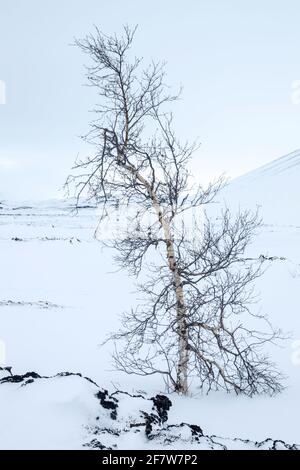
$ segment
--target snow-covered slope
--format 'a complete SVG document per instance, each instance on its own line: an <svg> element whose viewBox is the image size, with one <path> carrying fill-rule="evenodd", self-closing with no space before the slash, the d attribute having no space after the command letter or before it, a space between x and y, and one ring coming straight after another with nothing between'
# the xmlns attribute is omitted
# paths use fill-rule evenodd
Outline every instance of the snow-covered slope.
<svg viewBox="0 0 300 470"><path fill-rule="evenodd" d="M113 370L110 359L111 345L98 346L118 324L118 314L137 303L134 283L125 273L115 272L110 251L101 249L94 236L99 214L94 207L84 207L75 214L72 202L52 201L43 203L2 201L0 205L0 360L0 366L11 366L20 374L32 369L43 376L52 376L63 370L82 373L109 390L116 388L135 394L145 393L149 398L165 391L160 377L142 378L124 375ZM216 393L200 397L197 382L193 384L193 398L170 396L173 405L169 412L168 424L173 425L183 422L198 425L209 435L216 434L229 437L263 441L267 438L280 439L290 443L300 443L299 421L300 371L300 216L299 212L300 192L300 153L298 151L231 182L222 195L230 207L260 207L266 225L250 250L253 257L263 254L275 258L258 286L261 299L253 308L266 312L274 324L292 335L280 348L272 347L270 352L288 377L286 383L287 388L280 396L249 398ZM74 376L68 383L55 381L51 385L46 381L21 388L21 384L0 384L0 448L19 446L22 438L22 431L15 440L16 428L25 430L30 416L28 409L36 405L40 413L49 413L52 425L61 429L61 418L74 425L74 432L66 442L63 433L47 436L50 448L79 447L84 441L81 426L90 424L95 417L97 402L92 398L85 404L86 391L80 392L91 384L81 385ZM46 441L40 438L43 421L37 418L24 442L25 447L42 447ZM67 388L62 401L59 396L65 383ZM126 439L120 441L119 449L129 445ZM132 433L130 447L135 447Z"/></svg>
<svg viewBox="0 0 300 470"><path fill-rule="evenodd" d="M225 193L231 205L254 208L258 206L266 224L287 225L300 225L300 149L296 151L277 159L272 162L231 181Z"/></svg>

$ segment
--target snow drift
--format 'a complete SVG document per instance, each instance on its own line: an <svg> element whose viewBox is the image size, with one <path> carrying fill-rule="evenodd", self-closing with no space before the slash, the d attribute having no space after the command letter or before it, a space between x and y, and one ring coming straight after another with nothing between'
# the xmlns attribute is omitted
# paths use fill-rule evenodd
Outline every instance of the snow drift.
<svg viewBox="0 0 300 470"><path fill-rule="evenodd" d="M0 449L96 449L101 450L134 449L166 449L174 447L178 449L204 449L219 450L240 449L281 450L300 450L300 446L288 444L281 440L266 439L262 442L253 442L247 439L228 439L216 436L208 436L198 424L178 423L168 424L168 413L173 404L168 396L159 395L149 398L143 395L134 395L118 390L111 393L101 388L92 380L79 374L64 372L51 377L42 377L33 371L20 375L12 374L12 367L0 368L0 399L6 401L7 405L5 411L9 419L0 422ZM4 427L3 422L12 424L12 429Z"/></svg>

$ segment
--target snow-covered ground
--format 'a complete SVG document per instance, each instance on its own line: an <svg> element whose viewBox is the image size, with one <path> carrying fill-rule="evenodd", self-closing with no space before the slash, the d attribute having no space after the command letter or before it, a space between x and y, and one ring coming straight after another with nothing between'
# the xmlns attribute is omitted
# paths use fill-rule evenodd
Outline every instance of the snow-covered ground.
<svg viewBox="0 0 300 470"><path fill-rule="evenodd" d="M80 372L111 392L118 389L132 393L146 392L148 398L164 391L160 377L143 378L127 376L113 370L110 357L111 345L99 346L109 332L117 328L120 313L136 303L134 282L123 272L116 272L110 250L103 250L93 236L99 216L98 210L92 207L82 208L75 214L69 202L53 201L42 203L13 203L3 198L0 208L0 362L0 366L11 366L17 375L33 370L43 376L54 375L61 371ZM279 347L271 347L273 357L287 377L285 390L280 396L247 398L213 392L208 396L200 395L195 382L193 397L186 398L170 395L173 405L169 413L169 425L184 422L200 426L206 434L262 441L267 438L282 439L287 442L300 444L300 406L300 304L299 300L300 280L300 152L295 152L232 182L222 195L231 207L260 207L266 225L251 247L250 254L256 257L262 255L281 258L270 262L268 270L257 286L262 300L254 307L267 313L275 326L280 327L292 337ZM73 376L61 379L41 380L22 388L20 384L0 384L0 448L77 448L87 441L86 429L97 416L98 402L93 397L93 384ZM135 434L130 434L130 439L119 438L118 448L143 446L143 440L135 440Z"/></svg>

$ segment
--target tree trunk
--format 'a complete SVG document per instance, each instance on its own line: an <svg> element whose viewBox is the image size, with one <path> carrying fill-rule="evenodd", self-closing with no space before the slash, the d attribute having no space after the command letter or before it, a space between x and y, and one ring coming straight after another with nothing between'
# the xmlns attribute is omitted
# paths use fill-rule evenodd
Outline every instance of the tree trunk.
<svg viewBox="0 0 300 470"><path fill-rule="evenodd" d="M179 341L178 347L179 351L179 355L177 369L177 381L176 388L178 392L186 396L188 392L188 363L189 359L188 348L188 334L185 303L184 298L184 293L182 284L182 280L178 271L177 266L173 241L170 228L169 223L163 220L162 223L167 245L167 256L168 264L173 276L176 301L176 316Z"/></svg>
<svg viewBox="0 0 300 470"><path fill-rule="evenodd" d="M188 392L188 364L189 360L188 345L188 333L185 302L181 276L178 270L175 253L174 244L169 221L164 216L160 205L156 195L148 181L141 175L135 167L130 164L121 163L123 167L133 175L140 182L144 185L148 192L164 233L167 247L167 260L169 268L172 273L173 278L176 302L176 316L178 339L178 353L179 355L177 367L177 374L176 391L186 396ZM124 149L118 153L122 156Z"/></svg>

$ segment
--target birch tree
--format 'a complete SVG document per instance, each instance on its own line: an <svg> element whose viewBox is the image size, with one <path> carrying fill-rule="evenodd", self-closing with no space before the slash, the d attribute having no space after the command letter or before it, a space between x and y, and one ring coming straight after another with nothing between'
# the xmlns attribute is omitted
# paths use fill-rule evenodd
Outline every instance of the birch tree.
<svg viewBox="0 0 300 470"><path fill-rule="evenodd" d="M111 339L116 340L115 365L127 373L143 375L161 374L170 388L184 395L188 394L190 377L196 377L200 387L208 391L220 388L250 395L263 392L273 393L280 390L280 374L262 351L263 344L278 338L279 332L273 330L265 317L251 313L251 320L265 321L268 332L244 326L253 297L252 284L261 273L262 260L250 260L245 257L245 250L260 222L256 214L245 212L232 217L226 209L214 223L205 213L205 207L214 201L223 183L221 178L205 187L195 184L188 167L197 150L196 143L180 142L173 129L173 116L167 109L180 95L170 93L165 81L165 65L153 62L145 68L142 59L133 56L131 49L136 30L125 26L123 36L106 36L99 30L76 43L92 60L86 72L89 84L96 89L99 100L95 109L95 118L85 139L94 146L94 153L83 160L77 160L73 173L68 180L75 188L78 202L83 195L93 198L103 206L102 222L109 211L113 201L121 201L122 207L130 207L128 223L111 243L116 251L115 261L139 279L143 272L144 276L138 288L143 295L143 301L136 308L124 313L120 331L112 334ZM184 215L192 211L194 215L188 224Z"/></svg>

